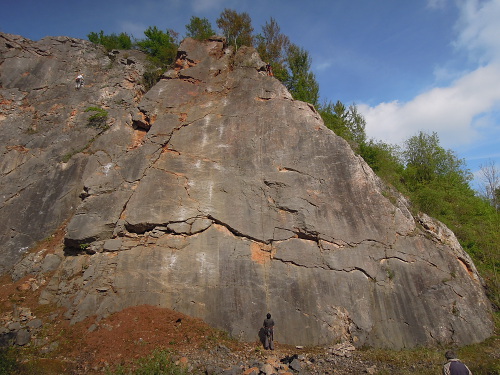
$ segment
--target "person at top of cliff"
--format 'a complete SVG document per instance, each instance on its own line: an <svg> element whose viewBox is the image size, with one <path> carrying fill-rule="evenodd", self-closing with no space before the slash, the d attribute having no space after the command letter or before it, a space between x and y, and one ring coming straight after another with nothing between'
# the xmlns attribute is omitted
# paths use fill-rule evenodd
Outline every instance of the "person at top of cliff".
<svg viewBox="0 0 500 375"><path fill-rule="evenodd" d="M268 76L273 76L273 73L271 64L268 62L266 65L266 69Z"/></svg>
<svg viewBox="0 0 500 375"><path fill-rule="evenodd" d="M78 89L82 87L83 87L84 81L84 79L83 74L80 73L76 78L75 83L76 81L76 89Z"/></svg>
<svg viewBox="0 0 500 375"><path fill-rule="evenodd" d="M447 358L447 363L443 367L443 372L442 370L443 375L472 375L472 373L466 365L459 360L453 351L450 350L445 353L446 360Z"/></svg>
<svg viewBox="0 0 500 375"><path fill-rule="evenodd" d="M271 317L271 313L267 313L266 319L264 320L263 325L265 337L264 340L264 347L266 350L269 349L274 350L274 325L275 325L274 321Z"/></svg>

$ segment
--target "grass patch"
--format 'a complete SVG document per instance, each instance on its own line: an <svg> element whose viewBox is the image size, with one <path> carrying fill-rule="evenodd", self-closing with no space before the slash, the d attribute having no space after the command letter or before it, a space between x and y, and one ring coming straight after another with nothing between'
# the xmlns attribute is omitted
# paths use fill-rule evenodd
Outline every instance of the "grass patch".
<svg viewBox="0 0 500 375"><path fill-rule="evenodd" d="M376 375L389 375L393 374L406 375L414 374L429 375L440 374L443 366L446 361L444 354L448 348L425 348L421 348L401 350L392 350L365 348L360 351L361 359L371 362L375 362L377 365ZM500 375L500 336L495 335L481 343L465 346L461 348L453 348L459 359L463 361L469 368L474 375Z"/></svg>
<svg viewBox="0 0 500 375"><path fill-rule="evenodd" d="M436 349L422 348L416 348L418 349L404 350L399 351L380 349L364 349L362 352L362 358L368 361L377 363L377 375L404 374L413 374L417 373L423 375L440 374L441 367L444 363L444 357L442 352Z"/></svg>
<svg viewBox="0 0 500 375"><path fill-rule="evenodd" d="M183 367L175 364L170 351L162 349L155 349L150 356L140 359L128 366L121 365L112 370L109 369L105 372L109 375L124 375L128 374L141 375L185 375L189 374L188 368Z"/></svg>
<svg viewBox="0 0 500 375"><path fill-rule="evenodd" d="M60 360L54 359L36 357L32 355L26 355L26 349L11 347L13 348L0 349L0 375L43 375L64 374L71 373L72 364Z"/></svg>
<svg viewBox="0 0 500 375"><path fill-rule="evenodd" d="M495 335L481 343L472 345L465 346L457 350L459 358L465 362L473 374L478 375L484 374L485 375L500 375L500 335Z"/></svg>

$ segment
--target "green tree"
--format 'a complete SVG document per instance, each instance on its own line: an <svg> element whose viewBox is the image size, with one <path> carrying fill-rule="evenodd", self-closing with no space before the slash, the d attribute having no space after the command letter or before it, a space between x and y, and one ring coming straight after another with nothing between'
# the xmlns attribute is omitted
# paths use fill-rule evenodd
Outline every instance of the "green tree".
<svg viewBox="0 0 500 375"><path fill-rule="evenodd" d="M401 177L412 201L417 209L439 219L447 224L456 223L465 219L462 215L462 208L467 204L472 205L468 210L473 210L473 201L477 198L469 184L472 179L470 171L466 169L464 160L457 158L453 151L447 150L440 146L438 135L435 133L429 134L420 131L417 135L411 137L406 141L401 155L405 167Z"/></svg>
<svg viewBox="0 0 500 375"><path fill-rule="evenodd" d="M286 63L287 51L290 45L289 37L281 33L280 28L275 19L271 17L269 21L262 27L262 33L256 36L257 46L256 48L260 56L265 62L269 62L272 65L274 76L281 81L285 80L287 76L286 67Z"/></svg>
<svg viewBox="0 0 500 375"><path fill-rule="evenodd" d="M113 33L109 35L105 35L102 30L98 33L92 32L87 35L89 41L93 43L102 45L109 51L113 49L131 49L133 44L131 39L129 35L123 32L117 35Z"/></svg>
<svg viewBox="0 0 500 375"><path fill-rule="evenodd" d="M360 143L358 150L359 154L367 163L378 176L391 185L394 186L399 190L404 190L400 177L404 168L399 156L400 152L399 147L371 139L371 140Z"/></svg>
<svg viewBox="0 0 500 375"><path fill-rule="evenodd" d="M347 140L355 151L358 152L361 145L366 143L366 131L365 133L366 122L363 116L359 112L355 104L351 105L347 108L342 102L338 101L335 104L328 102L318 106L318 111L322 117L326 126L337 134Z"/></svg>
<svg viewBox="0 0 500 375"><path fill-rule="evenodd" d="M292 95L294 99L304 101L316 105L318 104L319 96L319 86L316 80L314 73L311 72L311 59L308 52L304 49L294 44L290 44L287 53L287 61L288 73L284 81L285 85Z"/></svg>
<svg viewBox="0 0 500 375"><path fill-rule="evenodd" d="M471 180L471 175L469 171L465 169L465 163L463 159L458 159L452 150L446 150L440 146L439 138L437 133L427 134L421 131L416 135L409 138L405 143L402 155L406 166L405 178L414 183L418 183L429 182L441 178L446 178L448 181L459 184L463 183L466 184Z"/></svg>
<svg viewBox="0 0 500 375"><path fill-rule="evenodd" d="M186 25L187 32L186 36L198 40L205 40L209 38L215 34L212 28L212 26L207 18L202 18L191 16L190 23Z"/></svg>
<svg viewBox="0 0 500 375"><path fill-rule="evenodd" d="M217 25L222 31L227 40L230 45L234 45L236 49L244 45L249 46L253 46L253 28L251 24L251 18L247 12L239 13L235 11L227 8L224 10L216 21Z"/></svg>
<svg viewBox="0 0 500 375"><path fill-rule="evenodd" d="M158 67L165 68L174 62L177 52L177 46L175 37L170 30L165 31L159 30L156 26L150 27L144 31L145 38L137 42L137 45L141 51L146 52L154 65Z"/></svg>

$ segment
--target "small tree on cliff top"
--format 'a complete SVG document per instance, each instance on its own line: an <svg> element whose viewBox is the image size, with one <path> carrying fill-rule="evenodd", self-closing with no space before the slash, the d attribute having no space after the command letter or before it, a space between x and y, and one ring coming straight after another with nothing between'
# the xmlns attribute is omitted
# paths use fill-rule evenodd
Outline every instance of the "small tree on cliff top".
<svg viewBox="0 0 500 375"><path fill-rule="evenodd" d="M87 36L89 41L93 43L102 45L109 51L113 49L132 49L132 41L129 35L123 32L117 35L113 33L109 35L105 35L102 30L98 33L94 32L90 32Z"/></svg>
<svg viewBox="0 0 500 375"><path fill-rule="evenodd" d="M221 13L220 17L216 20L217 26L221 29L229 44L234 45L236 49L243 45L249 46L253 46L253 35L252 37L253 28L251 24L251 18L247 12L239 13L235 11L227 8Z"/></svg>
<svg viewBox="0 0 500 375"><path fill-rule="evenodd" d="M316 105L318 104L319 96L319 85L316 80L314 73L310 71L311 63L311 58L306 50L292 43L288 49L287 57L288 73L283 82L292 95L294 99L304 101Z"/></svg>
<svg viewBox="0 0 500 375"><path fill-rule="evenodd" d="M202 18L191 16L190 23L186 25L187 32L186 37L190 37L197 40L205 40L209 38L215 34L212 28L212 26L207 18Z"/></svg>
<svg viewBox="0 0 500 375"><path fill-rule="evenodd" d="M156 65L163 68L173 63L177 52L177 44L175 38L169 30L165 31L160 30L155 26L153 26L144 31L146 38L137 42L138 47L144 52L148 54L151 61Z"/></svg>
<svg viewBox="0 0 500 375"><path fill-rule="evenodd" d="M289 37L281 33L280 28L275 19L271 17L269 22L267 22L262 28L262 34L258 34L256 37L257 43L257 50L262 59L266 62L268 62L272 65L274 74L275 77L282 81L286 78L286 61L287 51L290 45Z"/></svg>

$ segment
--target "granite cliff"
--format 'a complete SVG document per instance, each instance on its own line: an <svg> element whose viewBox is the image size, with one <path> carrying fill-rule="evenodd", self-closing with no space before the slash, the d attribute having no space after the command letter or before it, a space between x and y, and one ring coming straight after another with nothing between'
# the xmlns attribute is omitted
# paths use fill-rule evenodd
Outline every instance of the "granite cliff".
<svg viewBox="0 0 500 375"><path fill-rule="evenodd" d="M66 306L66 317L75 323L93 315L103 317L131 306L146 304L173 309L201 319L244 340L256 340L264 315L270 310L277 323L276 340L285 344L310 345L346 341L359 345L397 348L439 344L465 344L484 340L493 332L490 306L473 263L448 228L424 214L412 215L407 200L383 184L361 158L354 154L347 143L324 126L313 106L293 99L280 81L266 75L264 64L254 49L245 47L235 51L216 38L202 43L187 38L180 46L177 63L146 93L141 80L147 61L138 51L115 51L109 54L89 42L62 37L31 41L12 35L0 34L0 142L2 157L0 164L0 251L3 258L1 272L10 272L14 279L31 273L44 280L40 303ZM61 227L65 228L64 245L57 254L27 253L29 248ZM106 127L89 126L89 106L107 110ZM73 79L80 71L86 76L86 87L75 91Z"/></svg>

